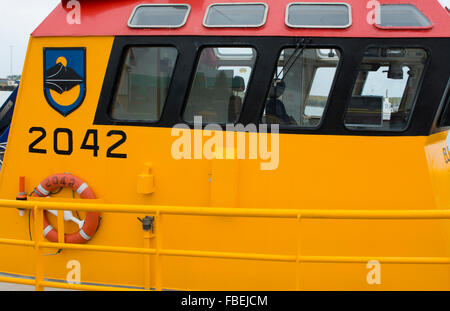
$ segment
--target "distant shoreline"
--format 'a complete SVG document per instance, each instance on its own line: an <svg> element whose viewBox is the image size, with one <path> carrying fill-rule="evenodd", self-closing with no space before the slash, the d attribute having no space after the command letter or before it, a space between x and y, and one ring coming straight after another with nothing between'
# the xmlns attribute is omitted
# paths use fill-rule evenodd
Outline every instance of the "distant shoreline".
<svg viewBox="0 0 450 311"><path fill-rule="evenodd" d="M13 91L16 87L17 86L0 86L0 91Z"/></svg>

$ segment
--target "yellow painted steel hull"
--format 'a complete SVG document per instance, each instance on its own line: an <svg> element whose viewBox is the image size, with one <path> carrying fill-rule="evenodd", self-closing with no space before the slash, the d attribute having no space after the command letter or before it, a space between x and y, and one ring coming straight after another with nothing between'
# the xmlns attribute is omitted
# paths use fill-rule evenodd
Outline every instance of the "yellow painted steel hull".
<svg viewBox="0 0 450 311"><path fill-rule="evenodd" d="M11 131L11 137L0 177L0 199L14 200L17 194L19 176L26 176L26 189L29 193L47 176L57 173L70 172L84 179L92 188L101 204L126 204L148 206L170 206L237 209L303 210L356 211L405 211L416 210L437 211L449 209L450 165L444 160L447 132L425 137L370 137L280 134L279 168L273 171L260 171L261 160L175 160L171 155L171 146L176 139L168 128L159 128L92 125L114 37L74 38L31 38ZM162 252L159 257L161 287L166 289L221 290L450 290L450 242L450 222L444 219L306 219L270 217L260 218L163 214L158 220L159 249L187 251L186 256L175 256ZM68 272L67 262L75 259L81 263L82 282L143 287L149 282L152 288L156 287L156 255L128 254L66 249L57 255L43 257L45 277L64 280ZM87 46L87 96L82 106L67 119L59 115L46 103L42 89L43 47ZM156 248L156 238L145 239L141 224L136 218L156 213L119 214L104 212L99 230L89 244L137 248L146 246ZM28 275L35 274L35 250L31 247L0 244L0 272ZM16 209L0 208L0 238L29 240L28 214L21 218ZM385 257L435 257L443 260L432 263L381 263L381 284L370 285L367 281L367 261ZM281 255L290 260L280 261L193 257L188 254L197 251L223 253ZM70 157L53 153L53 133L56 128L68 128L73 132L74 150ZM127 133L127 142L116 152L127 152L127 159L113 159L105 157L106 149L118 139L106 136L111 129L119 129ZM87 129L97 129L100 148L98 157L93 157L91 151L79 149ZM138 176L146 171L146 163L151 163L151 173L154 177L154 194L138 194ZM47 154L30 154L27 148L37 135L28 133L31 127L44 127L48 136L38 146L47 150ZM326 262L298 262L299 256L361 257L359 262L340 263ZM65 191L45 202L71 201L71 191ZM56 249L43 249L44 254L56 253Z"/></svg>

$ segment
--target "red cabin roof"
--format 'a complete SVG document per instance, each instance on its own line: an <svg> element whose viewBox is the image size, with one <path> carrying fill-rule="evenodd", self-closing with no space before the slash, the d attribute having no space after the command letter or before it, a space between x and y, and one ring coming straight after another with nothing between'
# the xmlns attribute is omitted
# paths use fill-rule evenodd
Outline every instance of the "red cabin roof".
<svg viewBox="0 0 450 311"><path fill-rule="evenodd" d="M68 14L71 10L66 8L67 1L63 0L45 20L33 33L33 37L52 36L104 36L137 35L149 36L168 35L180 36L184 35L221 36L300 36L323 37L450 37L450 17L447 11L439 4L438 0L378 0L382 4L414 4L431 22L433 26L429 29L381 29L367 22L367 17L374 8L368 7L369 0L338 0L334 1L314 0L233 0L223 1L203 0L79 0L81 4L81 24L69 24L66 20ZM286 5L294 2L337 2L349 4L352 8L352 24L349 28L341 29L292 29L285 24ZM224 2L232 3L241 2L265 2L269 7L267 21L264 26L257 28L207 28L203 26L204 15L209 5ZM136 29L128 27L128 21L135 7L140 4L151 4L151 3L188 4L192 7L188 20L183 27L175 29Z"/></svg>

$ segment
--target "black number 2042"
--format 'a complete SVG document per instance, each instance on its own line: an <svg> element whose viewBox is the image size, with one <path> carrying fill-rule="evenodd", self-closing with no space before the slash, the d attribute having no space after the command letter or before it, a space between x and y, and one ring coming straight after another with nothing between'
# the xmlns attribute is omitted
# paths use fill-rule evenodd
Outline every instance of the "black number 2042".
<svg viewBox="0 0 450 311"><path fill-rule="evenodd" d="M61 155L71 155L73 151L73 134L70 129L60 128L56 128L53 134L53 149L56 154ZM125 132L118 130L112 130L107 133L107 137L116 136L120 136L120 139L110 146L107 150L106 156L110 158L119 158L123 159L127 158L127 154L123 153L114 153L114 151L125 143L127 139L127 136ZM97 157L100 149L98 142L98 131L93 129L88 129L85 135L82 143L80 147L81 150L92 150L94 157ZM29 131L30 134L37 132L41 134L29 145L29 152L32 153L47 154L47 150L43 148L37 148L38 145L46 138L47 134L45 129L41 127L32 127ZM61 148L60 143L66 141L64 145L68 147L64 149Z"/></svg>
<svg viewBox="0 0 450 311"><path fill-rule="evenodd" d="M38 138L33 141L29 146L29 152L32 153L36 153L45 154L48 152L44 149L35 148L37 144L39 144L46 136L47 135L45 129L40 127L31 127L29 131L30 134L36 132L40 132L41 134Z"/></svg>
<svg viewBox="0 0 450 311"><path fill-rule="evenodd" d="M109 132L108 132L107 136L109 137L115 135L121 136L120 140L119 140L108 149L107 153L107 157L116 158L127 158L127 154L113 153L113 151L126 142L127 137L125 132L121 131L113 130Z"/></svg>

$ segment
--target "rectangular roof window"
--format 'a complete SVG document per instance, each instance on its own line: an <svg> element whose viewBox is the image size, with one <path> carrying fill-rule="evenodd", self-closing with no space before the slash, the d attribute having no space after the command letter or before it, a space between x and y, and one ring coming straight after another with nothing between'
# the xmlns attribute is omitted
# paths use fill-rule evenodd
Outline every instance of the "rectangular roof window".
<svg viewBox="0 0 450 311"><path fill-rule="evenodd" d="M379 8L379 13L377 17L377 26L381 27L392 28L431 28L432 26L430 20L418 9L414 5L410 4L382 4Z"/></svg>
<svg viewBox="0 0 450 311"><path fill-rule="evenodd" d="M222 4L214 4L208 7L204 21L204 27L259 27L265 24L267 17L268 6L264 3L224 3Z"/></svg>
<svg viewBox="0 0 450 311"><path fill-rule="evenodd" d="M292 3L288 5L286 15L286 23L289 27L296 28L348 28L352 23L351 6L345 3L313 3L303 2L301 3Z"/></svg>
<svg viewBox="0 0 450 311"><path fill-rule="evenodd" d="M178 28L184 26L190 13L190 6L186 4L144 4L136 7L131 16L129 22L129 27L134 28Z"/></svg>

